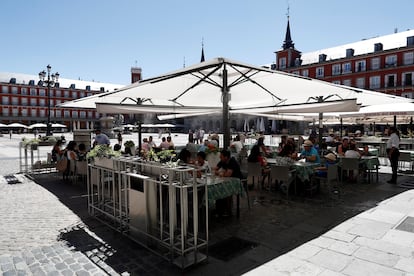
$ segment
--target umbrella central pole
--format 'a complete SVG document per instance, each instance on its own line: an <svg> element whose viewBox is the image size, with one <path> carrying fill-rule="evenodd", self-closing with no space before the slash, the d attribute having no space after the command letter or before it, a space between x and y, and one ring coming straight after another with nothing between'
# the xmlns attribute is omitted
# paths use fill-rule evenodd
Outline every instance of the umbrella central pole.
<svg viewBox="0 0 414 276"><path fill-rule="evenodd" d="M223 125L223 149L228 149L228 148L230 144L230 138L229 117L229 92L227 74L227 70L224 63L223 75L222 73L223 83L222 92L223 112L223 119L222 117Z"/></svg>

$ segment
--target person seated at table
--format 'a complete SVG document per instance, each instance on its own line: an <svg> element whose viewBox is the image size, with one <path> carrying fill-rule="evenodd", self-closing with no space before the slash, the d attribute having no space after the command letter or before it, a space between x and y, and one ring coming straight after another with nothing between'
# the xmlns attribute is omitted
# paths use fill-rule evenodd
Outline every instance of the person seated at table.
<svg viewBox="0 0 414 276"><path fill-rule="evenodd" d="M325 160L325 162L322 166L314 168L315 172L316 175L320 177L327 177L327 173L328 167L333 165L337 164L337 158L335 154L333 153L328 153L328 154L324 156Z"/></svg>
<svg viewBox="0 0 414 276"><path fill-rule="evenodd" d="M221 177L233 177L241 179L242 177L241 169L239 164L233 156L232 158L229 150L223 149L220 153L220 160L214 170L214 174ZM231 215L232 200L232 196L222 199L216 200L216 211L219 216L224 215Z"/></svg>
<svg viewBox="0 0 414 276"><path fill-rule="evenodd" d="M64 152L63 151L61 148L62 144L63 146L63 141L61 140L57 140L55 144L52 149L51 154L51 158L53 162L58 162L56 161L60 160L63 155Z"/></svg>
<svg viewBox="0 0 414 276"><path fill-rule="evenodd" d="M192 157L191 153L188 149L184 148L183 148L178 155L179 164L183 165L187 164L191 164L195 162L193 162L191 157Z"/></svg>
<svg viewBox="0 0 414 276"><path fill-rule="evenodd" d="M282 135L281 138L281 142L279 144L279 151L280 153L288 142L288 136L284 135Z"/></svg>
<svg viewBox="0 0 414 276"><path fill-rule="evenodd" d="M305 141L303 145L303 149L299 156L299 159L305 159L305 162L318 163L320 163L320 157L316 149L313 147L313 143L309 140L305 140Z"/></svg>
<svg viewBox="0 0 414 276"><path fill-rule="evenodd" d="M243 145L243 144L240 140L240 136L238 135L236 135L232 142L230 146L231 149L234 150L235 153L240 153L241 149L242 151Z"/></svg>
<svg viewBox="0 0 414 276"><path fill-rule="evenodd" d="M153 136L149 136L148 139L148 145L150 150L157 147L154 141L153 140Z"/></svg>
<svg viewBox="0 0 414 276"><path fill-rule="evenodd" d="M347 158L356 158L358 159L362 157L356 147L356 145L354 142L350 142L352 143L349 143L349 149L345 152L344 157ZM357 170L351 170L353 171L349 171L348 179L351 181L355 181L355 177L353 177L359 173L359 171ZM363 165L360 165L360 169L362 169L361 166Z"/></svg>
<svg viewBox="0 0 414 276"><path fill-rule="evenodd" d="M196 170L197 168L197 177L199 178L203 175L201 174L210 173L211 171L211 169L207 160L206 159L206 153L202 151L197 153Z"/></svg>
<svg viewBox="0 0 414 276"><path fill-rule="evenodd" d="M269 149L265 146L264 141L264 137L262 136L260 137L259 137L257 141L257 145L259 146L260 151L264 157L270 157L271 153Z"/></svg>
<svg viewBox="0 0 414 276"><path fill-rule="evenodd" d="M162 149L160 150L168 150L170 145L166 140L166 137L162 137L162 141L159 147Z"/></svg>
<svg viewBox="0 0 414 276"><path fill-rule="evenodd" d="M296 160L297 156L297 154L294 150L294 145L288 142L289 143L285 144L281 151L279 152L278 157L284 158L288 158L292 160Z"/></svg>
<svg viewBox="0 0 414 276"><path fill-rule="evenodd" d="M357 150L356 145L355 143L350 143L349 145L349 149L345 152L344 157L349 158L360 158L361 156L360 152Z"/></svg>
<svg viewBox="0 0 414 276"><path fill-rule="evenodd" d="M344 138L343 136L342 142L339 144L338 145L336 151L338 155L343 156L345 155L345 153L349 148L349 138L345 136Z"/></svg>
<svg viewBox="0 0 414 276"><path fill-rule="evenodd" d="M375 156L375 154L374 154L370 152L369 153L369 149L368 145L364 145L364 146L361 151L360 149L359 151L362 157L363 156Z"/></svg>
<svg viewBox="0 0 414 276"><path fill-rule="evenodd" d="M254 145L252 148L248 157L247 160L250 163L258 163L261 165L262 169L262 182L261 184L263 188L265 180L268 177L270 173L270 167L269 167L266 159L262 154L258 145Z"/></svg>
<svg viewBox="0 0 414 276"><path fill-rule="evenodd" d="M77 160L80 161L84 161L86 160L86 156L88 152L87 153L86 145L84 143L80 143L78 146L77 156Z"/></svg>
<svg viewBox="0 0 414 276"><path fill-rule="evenodd" d="M188 143L186 145L186 149L191 152L191 156L194 160L196 157L196 155L198 150L198 146L194 143L194 139L192 135L189 135L188 138Z"/></svg>

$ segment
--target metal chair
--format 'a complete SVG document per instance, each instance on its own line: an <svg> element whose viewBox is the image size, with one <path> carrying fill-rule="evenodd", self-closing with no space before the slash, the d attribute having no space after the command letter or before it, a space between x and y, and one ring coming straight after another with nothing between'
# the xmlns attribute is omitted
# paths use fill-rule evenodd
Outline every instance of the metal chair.
<svg viewBox="0 0 414 276"><path fill-rule="evenodd" d="M408 162L408 164L410 169L412 168L411 161L412 163L411 154L412 153L406 152L400 152L400 154L398 162L398 166L399 170L405 169Z"/></svg>
<svg viewBox="0 0 414 276"><path fill-rule="evenodd" d="M264 196L261 196L262 186L261 181L263 177L262 172L262 167L260 163L250 162L248 162L247 167L248 173L247 178L251 178L252 180L253 186L255 186L255 179L257 179L258 185L258 189L259 197L256 196L254 200L254 202L255 204L259 203L263 203Z"/></svg>
<svg viewBox="0 0 414 276"><path fill-rule="evenodd" d="M339 185L335 188L337 189L333 189L333 182L337 183L338 184L339 181L338 168L338 164L334 164L327 167L327 172L326 176L319 176L315 174L312 178L313 181L319 180L321 183L325 183L326 186L330 197L333 194L337 194L339 198L340 194ZM336 193L333 192L337 191L336 192Z"/></svg>
<svg viewBox="0 0 414 276"><path fill-rule="evenodd" d="M283 181L286 185L287 186L286 191L286 195L288 201L289 199L289 194L290 186L293 182L294 183L295 193L296 195L296 173L295 175L296 170L291 168L287 166L276 165L272 165L270 168L270 183L277 180L278 181Z"/></svg>
<svg viewBox="0 0 414 276"><path fill-rule="evenodd" d="M250 204L250 200L248 190L249 190L248 187L248 172L246 171L242 171L242 174L243 178L241 180L242 185L244 190L246 194L248 204L248 208L250 211L251 207Z"/></svg>
<svg viewBox="0 0 414 276"><path fill-rule="evenodd" d="M348 175L350 171L356 172L356 176L353 176L357 179L356 180L358 179L359 171L359 166L360 162L359 158L348 158L344 157L346 158L341 158L340 164L341 170L341 183L343 183L344 177L344 171L346 171Z"/></svg>

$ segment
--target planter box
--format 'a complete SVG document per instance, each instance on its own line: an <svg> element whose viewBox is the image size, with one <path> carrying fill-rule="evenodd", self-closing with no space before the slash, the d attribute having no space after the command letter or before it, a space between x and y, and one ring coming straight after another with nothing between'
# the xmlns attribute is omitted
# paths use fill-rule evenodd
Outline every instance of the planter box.
<svg viewBox="0 0 414 276"><path fill-rule="evenodd" d="M97 166L106 168L110 169L114 169L114 160L110 158L94 158L94 164Z"/></svg>

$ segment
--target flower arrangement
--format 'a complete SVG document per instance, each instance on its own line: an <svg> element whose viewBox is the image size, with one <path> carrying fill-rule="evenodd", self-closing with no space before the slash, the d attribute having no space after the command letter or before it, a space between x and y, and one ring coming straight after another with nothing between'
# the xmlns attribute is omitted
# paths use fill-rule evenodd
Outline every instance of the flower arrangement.
<svg viewBox="0 0 414 276"><path fill-rule="evenodd" d="M22 140L22 146L24 147L28 147L34 145L38 145L40 141L41 140L36 138L32 139L28 139L25 137L23 137Z"/></svg>
<svg viewBox="0 0 414 276"><path fill-rule="evenodd" d="M159 152L158 151L157 155L160 161L163 162L167 162L173 160L176 155L174 150L163 150Z"/></svg>
<svg viewBox="0 0 414 276"><path fill-rule="evenodd" d="M124 143L124 147L130 147L130 148L135 146L135 144L132 140L128 140Z"/></svg>
<svg viewBox="0 0 414 276"><path fill-rule="evenodd" d="M219 152L219 148L214 145L215 144L209 143L206 148L205 152L206 154L213 153L217 153Z"/></svg>
<svg viewBox="0 0 414 276"><path fill-rule="evenodd" d="M96 158L94 157L103 158L108 158L117 157L121 156L121 152L117 151L114 151L110 146L106 145L96 145L95 147L88 152L86 157L89 159Z"/></svg>

